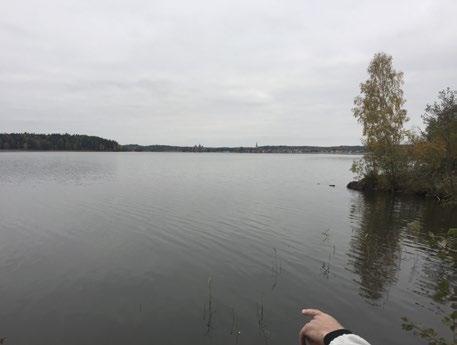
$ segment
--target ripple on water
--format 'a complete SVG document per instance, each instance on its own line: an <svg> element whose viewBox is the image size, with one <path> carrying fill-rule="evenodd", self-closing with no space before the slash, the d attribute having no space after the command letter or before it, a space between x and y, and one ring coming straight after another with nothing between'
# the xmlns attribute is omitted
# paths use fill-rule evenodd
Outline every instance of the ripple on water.
<svg viewBox="0 0 457 345"><path fill-rule="evenodd" d="M448 307L433 301L437 281L443 274L456 275L427 239L428 231L442 233L446 227L455 226L456 216L418 199L402 199L356 193L342 187L352 178L349 168L353 158L323 155L288 155L83 153L0 153L0 245L0 289L4 301L0 314L4 333L17 344L53 343L77 344L78 334L85 332L84 344L95 338L111 344L124 343L169 343L171 333L175 342L233 344L233 326L241 331L239 343L293 343L302 320L298 310L305 306L317 306L334 313L347 325L363 330L372 343L415 344L400 328L400 316L414 316L420 321L432 320L432 326L440 328L437 312ZM209 304L210 294L214 309L209 335L208 318L203 321L203 311ZM33 337L22 329L34 329ZM208 277L212 281L209 295ZM327 188L330 183L338 188Z"/></svg>

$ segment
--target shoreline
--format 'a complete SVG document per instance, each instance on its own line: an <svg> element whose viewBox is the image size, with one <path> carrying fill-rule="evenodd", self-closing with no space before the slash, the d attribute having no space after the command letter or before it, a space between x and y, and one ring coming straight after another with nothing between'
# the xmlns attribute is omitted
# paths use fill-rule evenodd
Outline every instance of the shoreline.
<svg viewBox="0 0 457 345"><path fill-rule="evenodd" d="M326 151L314 152L265 152L243 151L174 151L172 150L168 151L164 151L142 150L138 151L132 150L105 151L87 150L8 150L0 149L0 153L5 152L17 152L15 153L24 152L69 152L92 153L190 153L198 153L202 154L213 153L241 154L263 154L267 155L272 154L281 154L304 155L315 155L319 154L340 155L344 155L353 156L362 155L364 152L332 152Z"/></svg>

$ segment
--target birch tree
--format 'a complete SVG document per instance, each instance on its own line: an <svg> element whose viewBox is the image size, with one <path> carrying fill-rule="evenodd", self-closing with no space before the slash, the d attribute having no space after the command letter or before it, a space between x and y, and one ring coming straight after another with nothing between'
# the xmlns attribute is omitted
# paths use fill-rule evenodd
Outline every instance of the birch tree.
<svg viewBox="0 0 457 345"><path fill-rule="evenodd" d="M376 180L378 184L383 184L382 188L393 189L397 188L402 169L405 164L403 157L401 145L405 138L407 133L404 128L404 124L408 121L407 112L404 107L405 101L402 88L404 82L402 72L398 72L393 68L391 56L381 52L374 55L368 67L369 78L364 82L360 84L360 95L356 97L354 101L353 114L363 128L363 136L362 141L366 148L366 153L363 159L354 165L353 170L365 177L370 177Z"/></svg>

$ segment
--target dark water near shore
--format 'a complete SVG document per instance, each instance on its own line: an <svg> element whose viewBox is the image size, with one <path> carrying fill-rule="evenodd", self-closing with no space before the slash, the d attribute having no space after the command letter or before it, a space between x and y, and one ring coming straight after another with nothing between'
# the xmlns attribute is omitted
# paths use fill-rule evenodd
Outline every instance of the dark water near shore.
<svg viewBox="0 0 457 345"><path fill-rule="evenodd" d="M431 202L413 198L392 198L384 195L366 196L344 188L353 175L348 171L354 157L326 155L187 154L175 153L57 153L1 152L0 158L0 336L8 337L7 344L291 344L297 344L297 332L304 321L299 312L302 307L318 307L335 315L344 324L376 344L422 344L419 340L401 329L401 315L444 331L439 318L449 307L432 300L438 282L444 275L456 279L451 264L439 257L427 240L427 232L441 233L457 225L456 214Z"/></svg>

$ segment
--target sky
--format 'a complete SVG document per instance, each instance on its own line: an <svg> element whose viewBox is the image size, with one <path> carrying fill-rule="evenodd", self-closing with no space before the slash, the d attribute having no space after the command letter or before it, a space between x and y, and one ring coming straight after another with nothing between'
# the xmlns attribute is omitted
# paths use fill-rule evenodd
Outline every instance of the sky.
<svg viewBox="0 0 457 345"><path fill-rule="evenodd" d="M374 53L382 51L393 56L394 68L404 72L406 105L410 119L408 127L420 126L425 105L435 100L439 90L446 87L457 88L457 0L332 0L26 0L0 1L0 132L73 133L96 135L117 140L121 143L221 146L288 145L356 145L360 143L361 129L351 113L354 98L359 92L359 84L367 79L367 67Z"/></svg>

